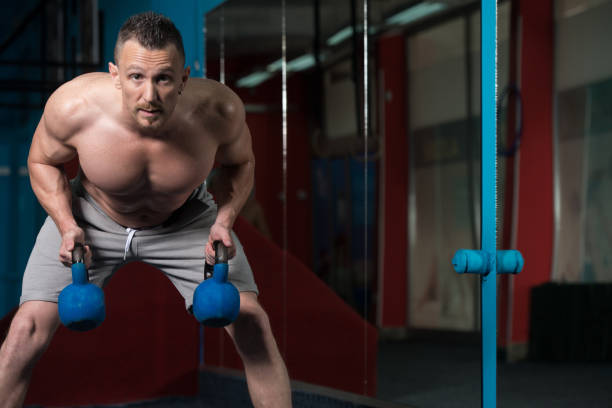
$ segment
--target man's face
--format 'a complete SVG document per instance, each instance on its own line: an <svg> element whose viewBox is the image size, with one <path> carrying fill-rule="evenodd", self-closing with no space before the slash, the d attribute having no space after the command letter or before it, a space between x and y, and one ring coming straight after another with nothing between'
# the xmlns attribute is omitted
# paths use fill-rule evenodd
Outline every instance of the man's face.
<svg viewBox="0 0 612 408"><path fill-rule="evenodd" d="M128 111L140 129L154 131L162 127L171 115L177 103L177 99L184 86L189 74L189 68L183 69L182 58L175 46L171 44L162 49L151 50L144 47L134 39L130 39L123 44L120 51L118 65L109 64L109 69L117 87L121 89L123 100L123 108Z"/></svg>

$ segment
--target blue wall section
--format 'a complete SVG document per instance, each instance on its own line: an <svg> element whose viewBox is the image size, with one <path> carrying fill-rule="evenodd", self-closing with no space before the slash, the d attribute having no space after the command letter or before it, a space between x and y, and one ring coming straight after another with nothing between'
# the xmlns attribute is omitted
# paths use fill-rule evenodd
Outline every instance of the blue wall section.
<svg viewBox="0 0 612 408"><path fill-rule="evenodd" d="M6 127L0 128L0 253L0 317L7 313L18 304L21 288L22 276L32 247L36 236L45 215L31 189L26 166L31 136L37 123L34 121L21 127Z"/></svg>
<svg viewBox="0 0 612 408"><path fill-rule="evenodd" d="M11 207L13 202L10 191L12 186L11 167L11 144L4 141L0 141L0 224L2 227L0 230L0 316L3 316L14 302L13 298L14 286L8 277L12 272L10 253L11 253L9 246L11 239L10 229L9 225L11 222Z"/></svg>
<svg viewBox="0 0 612 408"><path fill-rule="evenodd" d="M367 254L364 250L364 227L368 237L376 237L376 204L368 205L367 226L364 217L365 208L364 162L354 158L342 158L340 159L314 159L311 163L313 186L313 263L315 273L331 287L350 305L359 313L363 312L366 298L369 304L373 298L373 293L368 293L368 297L364 297L366 288L363 284L363 263L374 264L376 260L376 245L374 240L370 238ZM376 203L377 164L369 160L368 164L368 203Z"/></svg>
<svg viewBox="0 0 612 408"><path fill-rule="evenodd" d="M36 16L25 28L24 32L4 50L0 56L1 60L40 59L41 52L39 46L41 34L41 16ZM26 0L18 2L0 2L0 12L10 24L0 24L0 37L3 41L11 35L15 29L37 5L38 1L34 0ZM4 127L10 128L14 127L19 131L27 122L40 114L40 112L31 110L21 110L13 108L3 107L0 111L0 124ZM41 72L39 68L13 65L0 65L0 78L4 80L33 79L41 79ZM40 94L14 91L10 92L3 90L0 94L0 103L7 104L28 103L39 104L41 100ZM12 131L1 134L0 138L11 138Z"/></svg>
<svg viewBox="0 0 612 408"><path fill-rule="evenodd" d="M26 170L26 161L32 135L42 113L42 109L25 109L12 106L3 106L0 112L0 318L17 305L20 296L22 275L39 227L45 214L32 192ZM8 46L0 56L4 60L33 60L40 59L41 17L39 13L25 28L23 32ZM0 38L7 38L17 26L39 3L35 0L25 0L20 2L3 2L0 11L11 24L5 24L0 27ZM41 69L34 67L12 66L2 65L0 69L0 78L17 83L21 80L41 80ZM38 105L43 101L39 93L19 91L10 92L3 90L0 94L0 103L11 105L20 103Z"/></svg>
<svg viewBox="0 0 612 408"><path fill-rule="evenodd" d="M129 1L107 0L99 0L99 7L104 13L104 61L113 61L113 50L117 34L122 24L129 16L145 11L152 10L164 14L173 21L181 33L183 39L186 56L186 64L191 67L191 77L203 77L204 53L204 17L205 13L221 4L224 0L184 0L179 3L169 0L135 0Z"/></svg>

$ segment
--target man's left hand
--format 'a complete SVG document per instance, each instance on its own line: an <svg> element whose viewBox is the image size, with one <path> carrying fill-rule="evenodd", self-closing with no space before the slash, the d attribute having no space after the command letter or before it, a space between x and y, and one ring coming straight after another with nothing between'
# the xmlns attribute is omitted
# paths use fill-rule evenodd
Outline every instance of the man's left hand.
<svg viewBox="0 0 612 408"><path fill-rule="evenodd" d="M219 224L215 223L210 229L208 241L205 248L206 262L211 265L215 265L215 252L212 244L216 241L220 241L227 247L228 251L228 258L230 259L234 257L236 253L236 249L231 235L231 230Z"/></svg>

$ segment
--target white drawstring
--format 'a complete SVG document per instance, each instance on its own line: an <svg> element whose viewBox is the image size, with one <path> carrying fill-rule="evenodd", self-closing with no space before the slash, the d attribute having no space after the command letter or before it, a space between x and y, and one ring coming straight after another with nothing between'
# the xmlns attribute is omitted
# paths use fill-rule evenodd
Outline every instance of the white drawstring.
<svg viewBox="0 0 612 408"><path fill-rule="evenodd" d="M128 234L125 246L124 256L124 260L128 259L127 258L128 251L130 251L131 243L136 231L138 231L136 229L128 228L126 228L126 230L128 233Z"/></svg>

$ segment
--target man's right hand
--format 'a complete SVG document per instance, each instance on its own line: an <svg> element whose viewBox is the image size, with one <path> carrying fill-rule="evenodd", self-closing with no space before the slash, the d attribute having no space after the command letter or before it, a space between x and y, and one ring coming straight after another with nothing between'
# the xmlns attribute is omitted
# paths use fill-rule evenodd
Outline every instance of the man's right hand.
<svg viewBox="0 0 612 408"><path fill-rule="evenodd" d="M75 243L80 243L84 246L85 252L85 264L88 269L91 263L92 255L89 245L84 245L85 239L83 230L77 226L64 232L62 236L62 242L59 253L59 258L62 263L67 266L72 265L72 252L75 246Z"/></svg>

